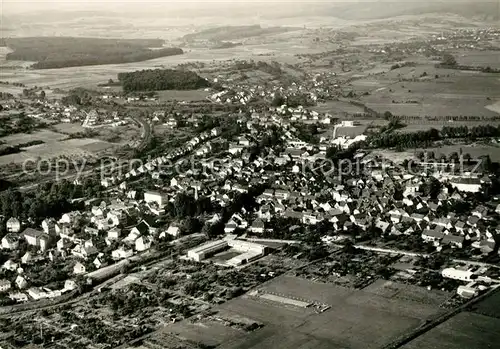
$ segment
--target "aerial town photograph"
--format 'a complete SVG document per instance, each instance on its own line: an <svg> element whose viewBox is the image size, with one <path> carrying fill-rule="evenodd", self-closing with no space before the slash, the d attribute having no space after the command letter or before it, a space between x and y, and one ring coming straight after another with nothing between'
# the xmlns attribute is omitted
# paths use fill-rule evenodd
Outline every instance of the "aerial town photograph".
<svg viewBox="0 0 500 349"><path fill-rule="evenodd" d="M0 349L499 349L500 344L500 0L143 0L0 0Z"/></svg>

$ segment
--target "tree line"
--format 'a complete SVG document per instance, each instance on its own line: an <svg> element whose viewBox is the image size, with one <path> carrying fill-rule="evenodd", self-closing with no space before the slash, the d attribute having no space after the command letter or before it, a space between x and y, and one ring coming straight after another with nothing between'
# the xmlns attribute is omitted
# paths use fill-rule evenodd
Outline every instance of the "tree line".
<svg viewBox="0 0 500 349"><path fill-rule="evenodd" d="M500 137L500 126L497 127L489 125L478 125L470 128L466 126L451 127L447 126L440 131L436 129L432 128L426 131L419 131L412 133L389 133L375 134L368 137L367 142L369 145L375 148L390 148L394 147L401 148L410 148L426 146L436 141L452 138L469 138Z"/></svg>
<svg viewBox="0 0 500 349"><path fill-rule="evenodd" d="M156 69L152 70L145 70L123 73L118 73L118 78L125 92L142 91L169 90L192 90L211 86L209 82L195 73L190 71L166 69Z"/></svg>

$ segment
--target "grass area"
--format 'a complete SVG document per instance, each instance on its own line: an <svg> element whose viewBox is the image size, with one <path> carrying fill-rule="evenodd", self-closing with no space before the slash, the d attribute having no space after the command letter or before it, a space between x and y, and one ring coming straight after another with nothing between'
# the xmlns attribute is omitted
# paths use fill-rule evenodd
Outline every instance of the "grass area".
<svg viewBox="0 0 500 349"><path fill-rule="evenodd" d="M163 102L175 100L180 101L196 101L205 100L210 93L203 90L182 91L174 90L169 91L157 91L159 98L159 102Z"/></svg>
<svg viewBox="0 0 500 349"><path fill-rule="evenodd" d="M48 130L41 130L28 134L22 133L14 134L4 137L0 138L0 141L10 146L14 146L25 143L33 141L43 141L44 143L48 143L60 141L68 137L66 135Z"/></svg>
<svg viewBox="0 0 500 349"><path fill-rule="evenodd" d="M448 294L411 287L391 282L379 281L362 290L354 290L330 284L322 283L284 275L258 287L261 292L313 303L329 304L331 308L321 313L316 313L308 308L296 308L246 295L227 302L213 309L219 314L231 317L243 317L264 324L263 328L244 334L232 340L216 341L220 348L289 348L293 347L308 348L347 348L360 349L380 347L420 324L422 320L437 314L441 303L448 298ZM187 323L183 330L175 333L185 333L187 327L196 334L186 334L198 338L208 337L211 332L218 332L210 326L200 325L196 327Z"/></svg>
<svg viewBox="0 0 500 349"><path fill-rule="evenodd" d="M436 348L443 349L473 349L493 348L492 343L496 343L500 342L500 320L482 315L468 312L463 312L434 328L402 347L404 349L432 349Z"/></svg>

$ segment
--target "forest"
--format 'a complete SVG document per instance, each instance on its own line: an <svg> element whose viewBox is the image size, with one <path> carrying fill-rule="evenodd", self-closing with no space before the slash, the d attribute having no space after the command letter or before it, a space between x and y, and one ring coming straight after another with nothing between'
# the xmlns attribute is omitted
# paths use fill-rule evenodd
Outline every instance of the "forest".
<svg viewBox="0 0 500 349"><path fill-rule="evenodd" d="M6 55L7 60L33 61L32 69L47 69L80 66L126 63L143 61L167 56L183 54L182 48L168 48L150 49L162 47L164 41L159 39L130 39L124 40L118 39L77 38L67 37L34 37L30 38L12 38L6 39L7 46L15 51Z"/></svg>
<svg viewBox="0 0 500 349"><path fill-rule="evenodd" d="M154 70L144 70L118 74L118 78L125 92L142 91L173 90L193 90L210 86L209 82L195 73L190 71L165 69L156 69Z"/></svg>

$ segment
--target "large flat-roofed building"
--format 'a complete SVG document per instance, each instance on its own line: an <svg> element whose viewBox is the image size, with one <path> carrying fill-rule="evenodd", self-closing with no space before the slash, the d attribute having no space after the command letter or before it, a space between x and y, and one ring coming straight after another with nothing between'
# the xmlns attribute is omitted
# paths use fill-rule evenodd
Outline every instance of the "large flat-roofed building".
<svg viewBox="0 0 500 349"><path fill-rule="evenodd" d="M244 253L236 256L227 261L226 264L232 266L240 266L248 263L258 259L264 256L264 249L260 250L249 251Z"/></svg>
<svg viewBox="0 0 500 349"><path fill-rule="evenodd" d="M227 242L231 248L245 253L246 252L264 253L265 247L265 246L260 244L247 241L234 239L227 240Z"/></svg>
<svg viewBox="0 0 500 349"><path fill-rule="evenodd" d="M227 241L223 240L216 240L218 241L213 241L196 247L188 251L187 256L191 259L199 262L224 249L229 246Z"/></svg>
<svg viewBox="0 0 500 349"><path fill-rule="evenodd" d="M227 265L236 266L248 263L265 255L266 251L266 246L260 244L232 238L225 238L227 239L214 241L196 247L188 251L187 256L190 259L196 261L202 261L229 247L241 253L241 254L232 258L226 262Z"/></svg>

